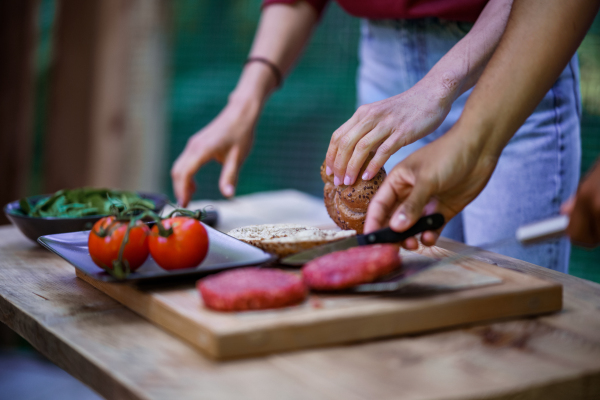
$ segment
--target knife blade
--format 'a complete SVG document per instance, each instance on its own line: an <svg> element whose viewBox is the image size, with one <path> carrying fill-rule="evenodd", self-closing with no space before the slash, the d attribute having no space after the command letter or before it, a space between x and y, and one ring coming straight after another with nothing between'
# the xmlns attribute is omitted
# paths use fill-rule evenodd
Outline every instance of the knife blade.
<svg viewBox="0 0 600 400"><path fill-rule="evenodd" d="M413 283L418 275L422 274L423 272L453 264L470 257L475 254L484 251L511 244L518 244L526 246L544 241L553 238L564 236L569 223L569 216L565 215L559 215L539 221L521 226L516 231L514 237L505 238L500 240L480 245L476 247L470 247L451 256L435 261L428 265L423 267L407 276L401 272L388 278L386 282L377 282L358 285L351 289L355 292L392 292L397 291Z"/></svg>
<svg viewBox="0 0 600 400"><path fill-rule="evenodd" d="M396 232L388 227L368 234L358 235L338 241L320 246L292 255L280 260L280 263L292 266L300 266L316 258L336 251L345 250L354 247L374 244L393 243L397 243L424 231L440 229L444 224L445 220L442 214L437 213L422 217L410 228L403 232Z"/></svg>

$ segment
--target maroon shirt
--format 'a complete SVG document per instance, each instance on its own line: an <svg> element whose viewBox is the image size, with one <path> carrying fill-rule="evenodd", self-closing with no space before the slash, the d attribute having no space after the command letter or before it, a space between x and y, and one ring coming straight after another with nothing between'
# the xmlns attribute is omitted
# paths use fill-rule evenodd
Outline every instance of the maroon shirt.
<svg viewBox="0 0 600 400"><path fill-rule="evenodd" d="M488 0L368 0L337 0L338 4L351 15L371 19L412 19L430 17L437 17L443 19L456 21L475 22ZM305 0L310 4L321 14L328 0ZM292 4L298 0L263 0L263 6L276 3L281 3Z"/></svg>

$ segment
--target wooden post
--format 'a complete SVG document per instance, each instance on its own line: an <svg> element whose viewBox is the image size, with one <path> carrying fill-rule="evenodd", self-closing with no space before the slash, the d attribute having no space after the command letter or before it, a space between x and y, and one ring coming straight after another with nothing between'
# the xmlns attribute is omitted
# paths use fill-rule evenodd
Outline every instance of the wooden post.
<svg viewBox="0 0 600 400"><path fill-rule="evenodd" d="M161 34L162 0L61 0L58 13L56 50L57 60L52 80L50 116L45 159L45 190L49 192L65 188L84 186L157 190L160 175L156 169L162 167L164 120L162 102L165 94L162 89L165 61Z"/></svg>
<svg viewBox="0 0 600 400"><path fill-rule="evenodd" d="M104 127L102 118L112 120L109 129L118 137L123 128L122 116L117 113L109 115L113 110L106 110L102 96L112 95L118 97L112 86L103 87L106 64L100 57L108 55L106 35L108 28L115 28L112 24L108 27L103 26L107 4L113 5L114 1L90 0L62 0L59 4L57 16L55 49L56 59L51 80L49 123L48 131L45 140L45 154L44 187L47 192L91 184L90 177L91 163L96 162L99 157L95 156L98 146L103 147L102 141L96 138L98 124ZM117 105L120 99L115 98Z"/></svg>
<svg viewBox="0 0 600 400"><path fill-rule="evenodd" d="M35 21L37 6L37 0L0 0L0 207L13 200L26 195L28 190L31 159L32 143L33 80L35 43ZM7 223L6 217L0 212L0 224Z"/></svg>
<svg viewBox="0 0 600 400"><path fill-rule="evenodd" d="M168 169L166 162L166 110L167 106L166 75L168 60L166 27L167 21L168 0L134 0L132 8L129 39L130 49L127 113L127 133L126 144L127 154L121 183L124 187L145 191L160 192Z"/></svg>
<svg viewBox="0 0 600 400"><path fill-rule="evenodd" d="M93 79L96 48L97 20L99 5L99 0L80 1L74 0L61 0L57 6L57 18L55 22L54 63L52 67L49 106L48 128L44 140L44 192L52 192L60 189L84 185L87 181L87 169L89 156L93 87L90 83Z"/></svg>

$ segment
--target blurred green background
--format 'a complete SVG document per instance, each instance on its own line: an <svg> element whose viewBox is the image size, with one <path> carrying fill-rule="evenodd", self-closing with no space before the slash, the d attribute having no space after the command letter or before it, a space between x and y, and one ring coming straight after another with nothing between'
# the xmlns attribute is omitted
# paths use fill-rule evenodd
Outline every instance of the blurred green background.
<svg viewBox="0 0 600 400"><path fill-rule="evenodd" d="M237 195L259 191L283 189L292 187L318 196L322 196L322 183L319 176L319 167L323 161L331 133L352 115L355 105L355 73L357 65L358 20L350 17L334 4L327 13L301 60L284 84L271 98L265 108L256 130L255 145L241 173ZM233 89L249 51L260 13L260 0L242 0L201 2L194 0L177 0L172 2L173 8L172 66L170 145L168 163L172 163L184 147L188 137L212 120L226 103L229 92ZM217 183L221 167L214 163L197 174L198 189L195 198L220 198ZM170 182L165 182L165 187L169 188Z"/></svg>
<svg viewBox="0 0 600 400"><path fill-rule="evenodd" d="M295 188L317 196L323 195L319 172L331 133L351 116L355 108L355 82L359 28L359 21L344 12L333 2L328 8L302 59L285 82L283 88L274 94L267 104L257 127L254 147L242 170L237 194L288 188ZM168 3L170 39L169 126L166 153L169 167L183 149L189 136L204 126L220 112L236 82L248 53L260 13L260 0L234 0L218 1L172 0ZM598 17L579 50L581 68L583 107L582 133L583 152L582 173L586 172L600 152L600 21ZM43 140L48 88L48 75L51 63L52 26L55 15L55 0L42 0L40 10L40 42L36 62L36 144L39 155ZM573 248L570 270L573 275L600 282L600 250L590 251ZM221 198L217 186L220 167L213 163L204 168L197 176L198 188L195 198ZM34 174L31 193L39 193L43 176L40 157L35 157ZM172 195L170 179L163 183L164 192Z"/></svg>

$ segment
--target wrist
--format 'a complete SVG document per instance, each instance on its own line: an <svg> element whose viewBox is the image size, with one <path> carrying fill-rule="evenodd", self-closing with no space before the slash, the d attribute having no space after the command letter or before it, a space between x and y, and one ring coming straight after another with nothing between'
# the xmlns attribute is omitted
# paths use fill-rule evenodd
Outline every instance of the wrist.
<svg viewBox="0 0 600 400"><path fill-rule="evenodd" d="M228 102L226 107L227 113L232 120L237 124L252 126L255 124L259 117L262 108L262 104L260 100L252 96L246 96L234 91L229 96Z"/></svg>
<svg viewBox="0 0 600 400"><path fill-rule="evenodd" d="M465 150L487 158L498 159L508 141L500 133L495 125L484 118L472 118L464 113L463 114L448 133L452 140L456 140L464 146Z"/></svg>
<svg viewBox="0 0 600 400"><path fill-rule="evenodd" d="M234 90L230 94L228 100L228 107L238 113L243 117L253 121L257 118L261 111L263 106L271 92L276 88L276 81L271 70L266 66L259 63L251 63L245 65L240 78Z"/></svg>
<svg viewBox="0 0 600 400"><path fill-rule="evenodd" d="M246 121L252 124L257 119L262 109L263 100L254 95L234 90L229 96L227 104L227 108L241 119Z"/></svg>
<svg viewBox="0 0 600 400"><path fill-rule="evenodd" d="M277 81L273 74L272 70L266 65L256 62L245 64L241 75L236 87L230 96L230 100L239 103L244 103L250 105L254 104L261 108L263 103L267 100L268 97L276 87Z"/></svg>
<svg viewBox="0 0 600 400"><path fill-rule="evenodd" d="M463 85L463 81L457 73L449 70L441 71L431 70L419 83L427 87L428 90L431 94L432 100L442 108L449 109L453 103L461 94L461 89Z"/></svg>

